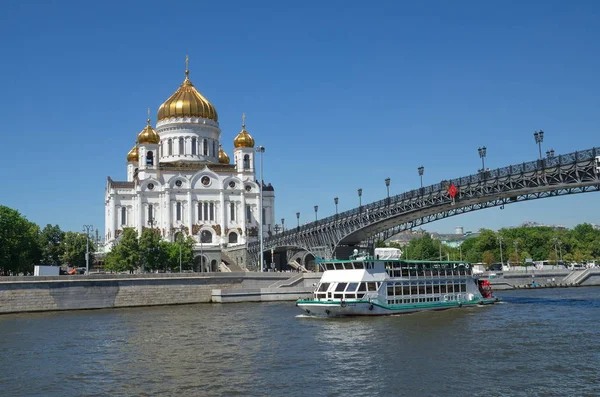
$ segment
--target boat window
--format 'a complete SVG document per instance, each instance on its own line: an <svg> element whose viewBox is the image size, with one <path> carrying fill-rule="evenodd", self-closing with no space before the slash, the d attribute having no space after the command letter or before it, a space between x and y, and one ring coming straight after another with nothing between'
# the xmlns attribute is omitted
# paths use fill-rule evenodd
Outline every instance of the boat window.
<svg viewBox="0 0 600 397"><path fill-rule="evenodd" d="M359 283L359 287L358 290L359 292L364 291L366 291L366 283Z"/></svg>
<svg viewBox="0 0 600 397"><path fill-rule="evenodd" d="M330 283L323 283L318 287L318 291L321 292L323 292L327 291L328 287L329 287Z"/></svg>
<svg viewBox="0 0 600 397"><path fill-rule="evenodd" d="M432 294L433 292L432 283L430 282L428 282L426 286L426 294Z"/></svg>
<svg viewBox="0 0 600 397"><path fill-rule="evenodd" d="M347 285L347 283L338 283L335 289L335 292L343 292Z"/></svg>
<svg viewBox="0 0 600 397"><path fill-rule="evenodd" d="M453 293L454 291L454 287L453 283L448 283L447 288L447 292L449 293Z"/></svg>
<svg viewBox="0 0 600 397"><path fill-rule="evenodd" d="M359 263L355 262L354 264L354 268L357 269L364 269L364 267L363 263Z"/></svg>
<svg viewBox="0 0 600 397"><path fill-rule="evenodd" d="M395 295L402 295L402 285L400 284L396 284L395 287Z"/></svg>
<svg viewBox="0 0 600 397"><path fill-rule="evenodd" d="M335 265L335 269L338 270L343 270L343 264L339 263L336 263Z"/></svg>
<svg viewBox="0 0 600 397"><path fill-rule="evenodd" d="M349 283L347 288L346 291L347 292L355 292L358 286L358 283Z"/></svg>
<svg viewBox="0 0 600 397"><path fill-rule="evenodd" d="M403 293L401 294L406 295L410 295L410 285L403 285L402 290L403 288Z"/></svg>
<svg viewBox="0 0 600 397"><path fill-rule="evenodd" d="M388 284L387 289L387 295L389 296L393 296L394 294L394 289L393 285Z"/></svg>
<svg viewBox="0 0 600 397"><path fill-rule="evenodd" d="M369 282L367 283L368 291L377 291L377 288L376 283L372 282Z"/></svg>

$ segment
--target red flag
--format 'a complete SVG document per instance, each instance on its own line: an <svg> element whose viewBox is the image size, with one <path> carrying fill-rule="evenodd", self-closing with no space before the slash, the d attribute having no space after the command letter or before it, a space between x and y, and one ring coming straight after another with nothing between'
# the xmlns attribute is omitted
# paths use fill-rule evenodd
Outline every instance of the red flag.
<svg viewBox="0 0 600 397"><path fill-rule="evenodd" d="M448 192L450 196L454 199L458 191L458 189L452 183L448 189Z"/></svg>

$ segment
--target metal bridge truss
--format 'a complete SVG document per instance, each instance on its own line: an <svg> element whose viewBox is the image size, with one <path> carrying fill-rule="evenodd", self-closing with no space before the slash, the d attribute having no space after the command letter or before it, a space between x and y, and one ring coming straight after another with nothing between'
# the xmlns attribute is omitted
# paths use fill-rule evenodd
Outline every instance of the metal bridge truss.
<svg viewBox="0 0 600 397"><path fill-rule="evenodd" d="M517 202L600 190L600 148L591 149L501 168L447 181L407 192L391 197L276 234L265 239L264 246L265 251L275 248L295 247L311 252L314 256L329 259L335 257L335 252L345 246L352 247L376 238L386 239L396 233L447 217L492 207L503 206ZM259 242L248 245L248 253L254 263L258 263L259 251ZM452 184L458 189L454 199L450 196L448 189Z"/></svg>

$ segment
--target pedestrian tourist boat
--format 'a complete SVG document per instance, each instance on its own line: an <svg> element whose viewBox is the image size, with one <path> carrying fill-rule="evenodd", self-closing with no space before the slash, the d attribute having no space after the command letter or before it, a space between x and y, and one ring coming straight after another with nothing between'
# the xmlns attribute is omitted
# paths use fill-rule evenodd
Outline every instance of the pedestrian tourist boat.
<svg viewBox="0 0 600 397"><path fill-rule="evenodd" d="M499 298L493 297L489 281L473 275L473 267L468 263L460 261L432 261L402 260L400 249L376 248L374 257L359 255L356 250L349 260L337 260L319 261L318 264L323 274L314 291L312 299L299 299L296 304L309 315L331 317L394 315L429 310L442 310L453 308L490 304L497 302Z"/></svg>

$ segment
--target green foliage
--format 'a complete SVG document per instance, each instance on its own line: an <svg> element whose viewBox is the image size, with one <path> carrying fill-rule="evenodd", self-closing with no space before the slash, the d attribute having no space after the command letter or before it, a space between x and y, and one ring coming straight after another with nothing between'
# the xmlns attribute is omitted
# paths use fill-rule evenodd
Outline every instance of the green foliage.
<svg viewBox="0 0 600 397"><path fill-rule="evenodd" d="M487 266L491 266L494 262L495 260L493 252L490 250L488 250L484 252L482 256L482 262L486 264Z"/></svg>
<svg viewBox="0 0 600 397"><path fill-rule="evenodd" d="M127 271L132 272L140 266L142 257L138 241L136 229L130 228L125 228L120 239L119 243L115 245L111 251L105 258L105 269L114 272L122 272Z"/></svg>
<svg viewBox="0 0 600 397"><path fill-rule="evenodd" d="M168 251L165 244L161 244L161 235L157 231L150 229L144 229L139 240L139 248L140 250L142 267L143 271L147 271L166 270L165 265L168 259L167 254Z"/></svg>
<svg viewBox="0 0 600 397"><path fill-rule="evenodd" d="M167 267L169 270L175 272L180 270L180 259L181 261L181 266L183 270L193 270L193 253L194 239L189 235L185 240L182 238L172 243L165 243L163 246L165 247L167 254Z"/></svg>
<svg viewBox="0 0 600 397"><path fill-rule="evenodd" d="M41 258L40 263L43 265L60 266L61 262L60 258L63 253L63 248L62 244L65 234L58 225L53 226L48 223L41 232L39 238L39 245L41 253Z"/></svg>
<svg viewBox="0 0 600 397"><path fill-rule="evenodd" d="M69 231L64 234L61 246L61 250L60 261L64 264L74 267L86 267L86 253L88 240L85 233L73 232ZM92 239L89 240L90 264L91 262L91 255L96 250Z"/></svg>
<svg viewBox="0 0 600 397"><path fill-rule="evenodd" d="M600 230L594 228L588 224L577 225L573 230L555 229L548 227L526 227L503 229L497 232L487 229L481 229L479 234L462 242L460 248L452 248L442 245L442 258L447 258L448 253L451 259L459 260L461 253L464 260L474 263L483 263L490 264L500 260L500 244L497 237L502 237L502 261L508 261L514 265L520 265L524 263L525 259L530 258L534 261L548 260L554 263L560 260L561 254L564 262L581 262L593 259L600 259ZM402 247L407 257L412 259L435 260L439 259L439 241L431 238L429 234L425 234L421 237L411 240L407 246Z"/></svg>
<svg viewBox="0 0 600 397"><path fill-rule="evenodd" d="M5 206L0 206L0 274L15 274L32 272L34 264L38 264L40 259L39 238L39 227L35 224L30 222L17 211Z"/></svg>

